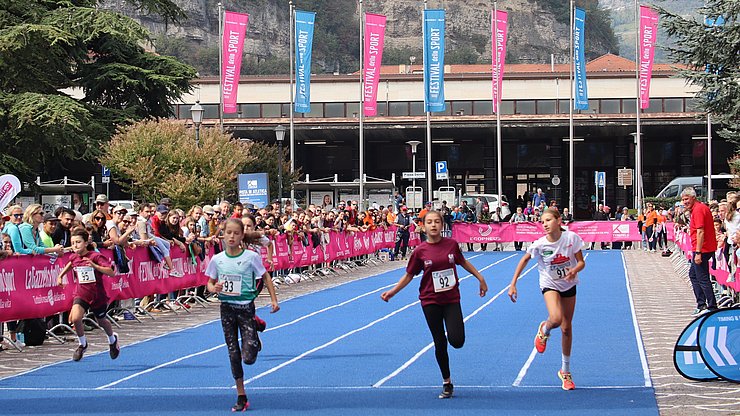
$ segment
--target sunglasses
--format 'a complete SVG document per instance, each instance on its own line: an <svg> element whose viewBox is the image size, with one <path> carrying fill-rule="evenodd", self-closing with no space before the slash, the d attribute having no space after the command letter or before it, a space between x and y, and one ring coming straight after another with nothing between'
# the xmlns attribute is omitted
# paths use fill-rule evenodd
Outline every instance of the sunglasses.
<svg viewBox="0 0 740 416"><path fill-rule="evenodd" d="M130 221L125 220L121 222L124 224L129 224L132 222Z"/></svg>
<svg viewBox="0 0 740 416"><path fill-rule="evenodd" d="M105 220L105 217L99 217L97 216L93 218L97 221L104 220Z"/></svg>
<svg viewBox="0 0 740 416"><path fill-rule="evenodd" d="M23 214L12 214L13 217L18 218L22 218L23 216Z"/></svg>

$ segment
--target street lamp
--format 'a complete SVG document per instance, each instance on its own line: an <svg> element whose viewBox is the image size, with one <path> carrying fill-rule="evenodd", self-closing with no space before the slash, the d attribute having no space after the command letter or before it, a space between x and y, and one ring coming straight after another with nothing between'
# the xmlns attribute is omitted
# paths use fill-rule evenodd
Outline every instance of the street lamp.
<svg viewBox="0 0 740 416"><path fill-rule="evenodd" d="M412 182L412 186L414 189L414 196L416 193L416 160L417 146L423 143L420 141L413 140L405 142L411 146L412 154L413 155L412 162L412 175L413 173ZM408 204L408 194L407 197L407 206Z"/></svg>
<svg viewBox="0 0 740 416"><path fill-rule="evenodd" d="M278 195L278 199L280 202L280 213L284 212L283 211L282 199L283 189L282 174L283 152L283 142L285 135L286 128L281 125L277 125L275 128L276 139L278 144L278 150L279 154L278 161L278 186L279 190Z"/></svg>
<svg viewBox="0 0 740 416"><path fill-rule="evenodd" d="M191 113L191 117L193 122L195 126L196 134L196 146L199 147L199 131L204 111L203 107L199 103L199 101L195 101L197 102L190 108Z"/></svg>

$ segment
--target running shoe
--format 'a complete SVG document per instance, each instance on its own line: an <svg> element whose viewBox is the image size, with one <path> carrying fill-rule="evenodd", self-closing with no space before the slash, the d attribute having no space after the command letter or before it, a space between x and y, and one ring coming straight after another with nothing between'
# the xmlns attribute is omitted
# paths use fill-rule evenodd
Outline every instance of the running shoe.
<svg viewBox="0 0 740 416"><path fill-rule="evenodd" d="M85 346L79 345L77 349L75 351L73 355L73 361L80 361L82 358L88 347L87 343Z"/></svg>
<svg viewBox="0 0 740 416"><path fill-rule="evenodd" d="M255 314L254 319L256 324L256 328L258 332L262 332L266 329L267 325L266 321L265 321L258 316L256 315Z"/></svg>
<svg viewBox="0 0 740 416"><path fill-rule="evenodd" d="M440 399L447 399L452 397L453 395L454 387L452 383L445 383L444 382L442 391L439 396Z"/></svg>
<svg viewBox="0 0 740 416"><path fill-rule="evenodd" d="M542 328L546 321L542 321L538 327L538 330L534 340L534 344L538 353L544 353L546 349L547 341L550 335L547 335L542 332Z"/></svg>
<svg viewBox="0 0 740 416"><path fill-rule="evenodd" d="M246 395L240 395L239 397L238 395L237 403L231 408L232 412L243 412L247 410L249 406L249 403Z"/></svg>
<svg viewBox="0 0 740 416"><path fill-rule="evenodd" d="M694 310L691 315L692 317L696 317L700 316L704 314L708 311L706 307L702 307Z"/></svg>
<svg viewBox="0 0 740 416"><path fill-rule="evenodd" d="M558 376L559 378L562 382L562 389L565 390L573 390L575 389L575 385L573 381L572 382L572 377L570 372L562 372L562 370L558 370Z"/></svg>
<svg viewBox="0 0 740 416"><path fill-rule="evenodd" d="M176 270L170 270L169 272L169 276L176 278L180 278L184 276L185 275L181 272Z"/></svg>
<svg viewBox="0 0 740 416"><path fill-rule="evenodd" d="M115 341L113 344L109 344L109 351L111 359L115 359L119 357L120 351L119 341L118 334L114 332L113 335L115 337Z"/></svg>

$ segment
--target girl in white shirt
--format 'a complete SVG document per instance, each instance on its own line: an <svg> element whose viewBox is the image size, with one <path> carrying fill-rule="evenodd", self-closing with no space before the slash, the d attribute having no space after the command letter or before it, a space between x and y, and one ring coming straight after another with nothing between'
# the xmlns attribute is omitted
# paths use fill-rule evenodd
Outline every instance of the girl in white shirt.
<svg viewBox="0 0 740 416"><path fill-rule="evenodd" d="M517 301L517 290L516 285L519 277L530 259L534 257L538 261L539 282L549 314L548 319L540 323L534 341L538 353L544 353L549 335L551 330L560 327L562 335L562 366L558 373L564 390L575 390L570 371L570 360L572 340L571 326L576 302L576 286L578 282L578 273L585 268L585 262L581 251L584 245L582 240L577 234L561 229L562 219L560 213L556 210L549 208L542 213L541 220L547 234L534 242L529 248L518 264L508 292L513 303Z"/></svg>

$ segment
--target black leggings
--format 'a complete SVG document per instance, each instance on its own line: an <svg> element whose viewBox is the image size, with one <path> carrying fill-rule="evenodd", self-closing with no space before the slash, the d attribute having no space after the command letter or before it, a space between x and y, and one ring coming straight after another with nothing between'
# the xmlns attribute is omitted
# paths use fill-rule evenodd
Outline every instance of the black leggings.
<svg viewBox="0 0 740 416"><path fill-rule="evenodd" d="M465 333L461 307L459 303L441 305L433 304L422 306L426 320L434 341L435 349L435 356L441 371L443 379L450 378L449 358L447 351L447 341L454 348L461 348L465 340ZM445 334L445 326L447 330L447 337Z"/></svg>
<svg viewBox="0 0 740 416"><path fill-rule="evenodd" d="M256 327L254 318L255 310L254 302L246 305L232 304L222 302L220 306L221 320L225 341L228 351L232 374L235 379L243 379L243 374L242 361L248 365L254 364L257 358L258 350L258 345ZM239 333L241 333L241 347L239 343Z"/></svg>

